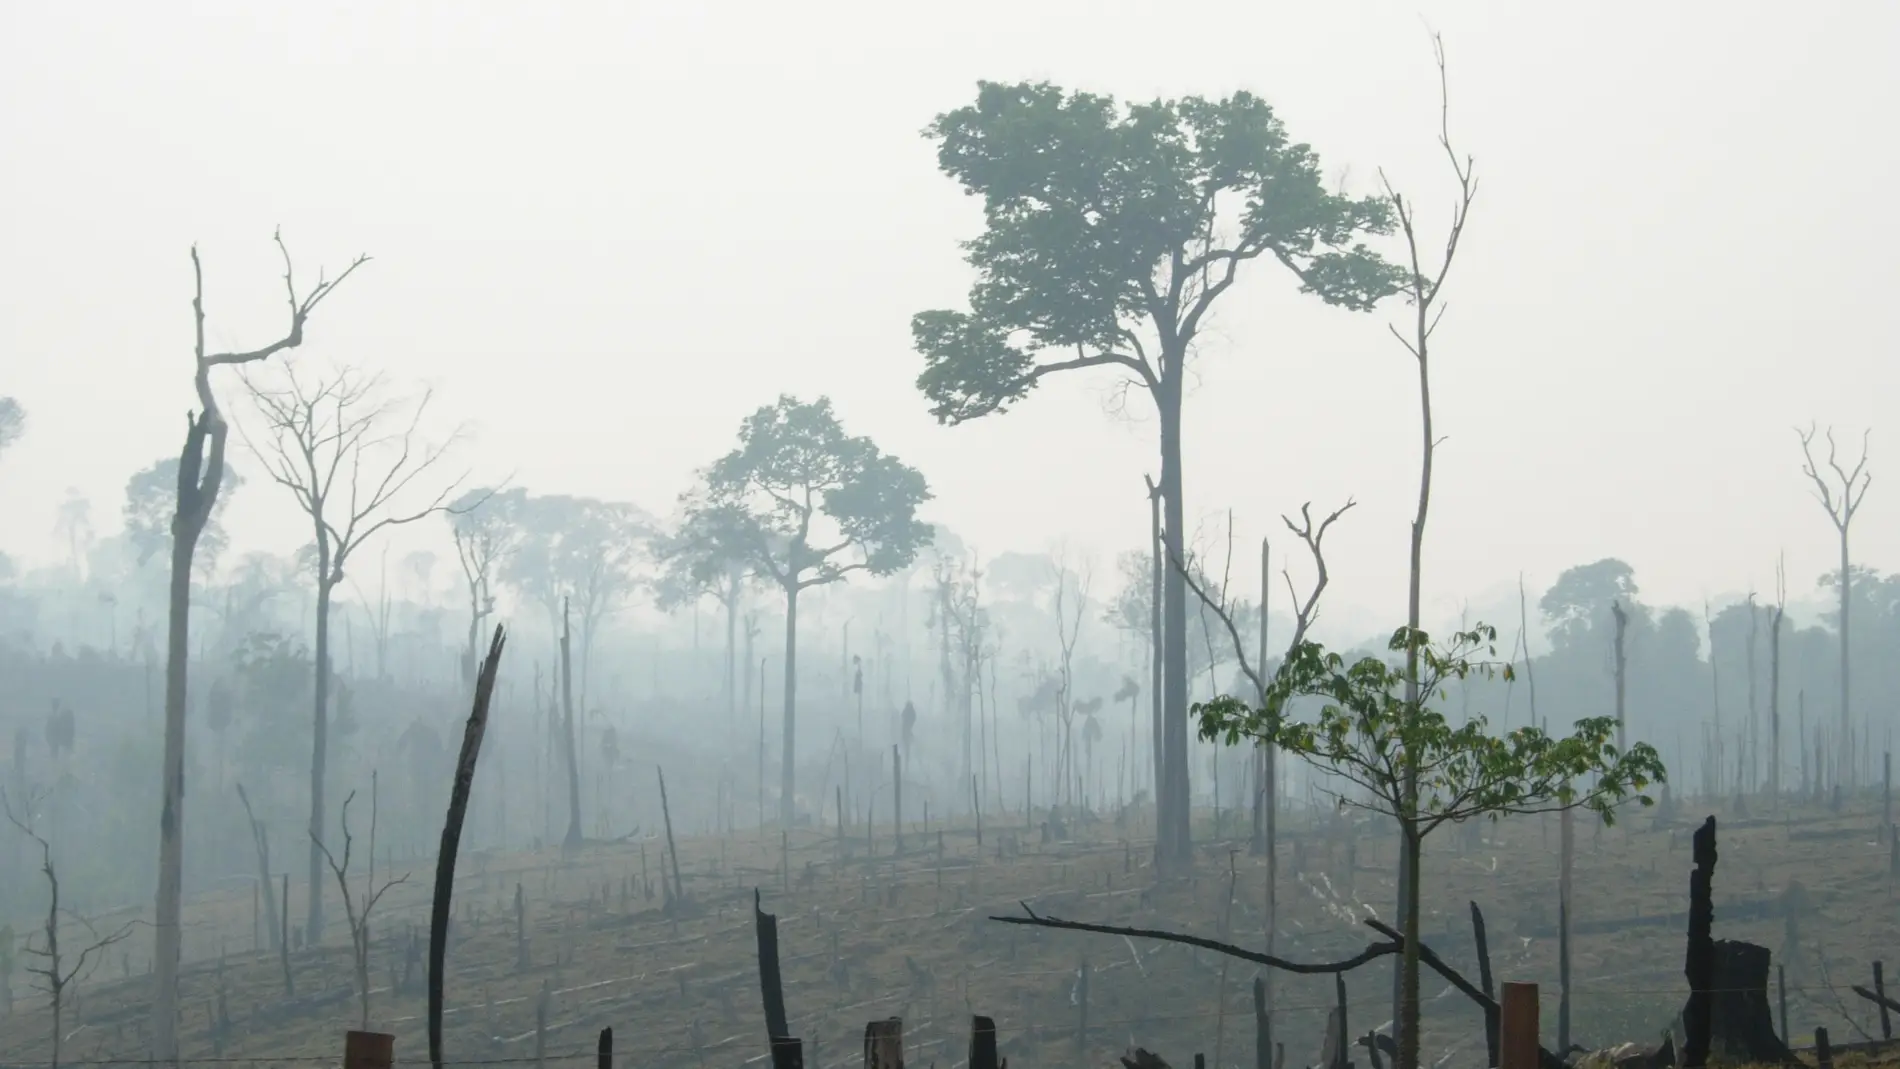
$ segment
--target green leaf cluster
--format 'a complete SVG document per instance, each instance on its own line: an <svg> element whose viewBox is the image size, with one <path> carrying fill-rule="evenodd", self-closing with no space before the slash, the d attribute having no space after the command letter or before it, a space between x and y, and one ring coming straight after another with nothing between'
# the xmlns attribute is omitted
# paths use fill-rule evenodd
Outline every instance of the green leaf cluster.
<svg viewBox="0 0 1900 1069"><path fill-rule="evenodd" d="M1269 684L1262 708L1228 696L1195 707L1201 737L1234 745L1246 740L1271 744L1359 787L1362 795L1340 794L1339 802L1393 816L1417 839L1444 823L1582 807L1613 824L1616 807L1630 800L1653 805L1645 789L1667 778L1659 753L1643 742L1618 750L1614 717L1578 720L1569 736L1557 737L1530 726L1492 736L1482 716L1454 726L1435 705L1448 682L1512 676L1511 666L1496 661L1495 629L1481 624L1438 645L1422 630L1402 627L1393 633L1387 649L1401 657L1399 665L1373 655L1351 662L1311 641L1296 646ZM1404 658L1417 657L1418 700L1407 701ZM1317 699L1320 708L1310 720L1294 716L1293 705Z"/></svg>
<svg viewBox="0 0 1900 1069"><path fill-rule="evenodd" d="M869 438L846 434L827 397L808 403L783 394L775 404L761 407L742 422L737 447L705 469L702 486L688 495L682 527L669 547L674 553L691 555L696 567L712 571L737 565L784 589L800 589L836 582L855 570L888 576L909 566L932 538L932 527L918 519L917 510L932 497L922 473L880 450Z"/></svg>
<svg viewBox="0 0 1900 1069"><path fill-rule="evenodd" d="M1389 232L1394 220L1383 198L1355 198L1327 191L1314 150L1292 140L1268 103L1245 91L1217 100L1193 97L1122 106L1110 97L1063 90L1049 83L982 83L974 103L939 116L925 134L937 143L940 168L983 201L987 229L964 247L978 274L967 311L931 310L913 317L913 341L927 363L918 383L941 421L955 423L997 411L1023 398L1044 373L1094 365L1122 365L1154 387L1183 356L1211 302L1233 282L1238 265L1265 255L1296 273L1304 290L1338 306L1362 311L1400 288L1405 274L1365 246L1361 236Z"/></svg>

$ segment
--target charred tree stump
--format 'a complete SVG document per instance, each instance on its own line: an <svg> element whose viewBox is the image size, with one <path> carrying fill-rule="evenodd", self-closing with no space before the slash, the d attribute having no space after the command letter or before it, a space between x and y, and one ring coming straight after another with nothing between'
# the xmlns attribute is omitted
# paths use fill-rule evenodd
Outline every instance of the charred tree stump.
<svg viewBox="0 0 1900 1069"><path fill-rule="evenodd" d="M1006 1062L999 1060L995 1023L992 1017L976 1015L973 1020L967 1063L969 1069L1006 1069Z"/></svg>
<svg viewBox="0 0 1900 1069"><path fill-rule="evenodd" d="M1495 999L1494 979L1488 949L1487 932L1483 915L1477 903L1473 900L1470 904L1476 954L1480 977L1480 987L1487 999ZM1488 1062L1488 1066L1498 1066L1500 1053L1499 1043L1500 1013L1493 1003L1484 1007Z"/></svg>
<svg viewBox="0 0 1900 1069"><path fill-rule="evenodd" d="M1833 1069L1833 1057L1826 1027L1816 1027L1814 1036L1817 1069Z"/></svg>
<svg viewBox="0 0 1900 1069"><path fill-rule="evenodd" d="M790 1037L774 1037L771 1041L771 1058L773 1069L804 1069L802 1046L801 1040Z"/></svg>
<svg viewBox="0 0 1900 1069"><path fill-rule="evenodd" d="M485 732L500 659L505 645L505 628L498 624L477 679L471 712L467 721L451 789L451 795L438 851L431 913L427 1002L427 1033L430 1063L436 1069L443 1069L442 1031L446 957L456 861L471 788Z"/></svg>
<svg viewBox="0 0 1900 1069"><path fill-rule="evenodd" d="M1774 1016L1767 992L1772 954L1767 948L1739 940L1714 940L1713 945L1714 968L1710 988L1709 1050L1723 1055L1725 1061L1740 1064L1791 1064L1796 1059L1774 1028Z"/></svg>
<svg viewBox="0 0 1900 1069"><path fill-rule="evenodd" d="M1683 1015L1685 1040L1677 1063L1685 1069L1701 1069L1707 1062L1712 1035L1715 951L1712 933L1713 917L1712 880L1717 858L1715 817L1711 814L1693 836L1693 861L1695 867L1691 877L1689 917L1685 968L1690 994Z"/></svg>
<svg viewBox="0 0 1900 1069"><path fill-rule="evenodd" d="M1256 1034L1255 1069L1272 1069L1272 1041L1270 1016L1267 1004L1266 983L1264 977L1256 976L1252 987ZM972 1061L971 1069L977 1069Z"/></svg>
<svg viewBox="0 0 1900 1069"><path fill-rule="evenodd" d="M761 993L775 1069L784 1069L779 1041L790 1040L779 964L776 916L762 911L758 892L755 888L755 913ZM792 1057L802 1067L802 1050L794 1039Z"/></svg>
<svg viewBox="0 0 1900 1069"><path fill-rule="evenodd" d="M865 1029L863 1051L863 1066L867 1069L904 1069L902 1019L895 1017L868 1022Z"/></svg>
<svg viewBox="0 0 1900 1069"><path fill-rule="evenodd" d="M596 1057L597 1069L612 1069L613 1063L613 1031L611 1027L606 1027L601 1030L598 1036Z"/></svg>

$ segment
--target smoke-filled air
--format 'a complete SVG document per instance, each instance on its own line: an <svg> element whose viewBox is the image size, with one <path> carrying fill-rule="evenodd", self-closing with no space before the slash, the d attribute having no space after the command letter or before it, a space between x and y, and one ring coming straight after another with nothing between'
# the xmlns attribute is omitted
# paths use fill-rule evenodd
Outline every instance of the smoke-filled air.
<svg viewBox="0 0 1900 1069"><path fill-rule="evenodd" d="M0 4L0 1067L875 1069L1870 1069L1900 1065L1894 744L1900 717L1900 498L1885 485L1900 378L1894 214L1897 5L1113 2L635 4L598 1Z"/></svg>

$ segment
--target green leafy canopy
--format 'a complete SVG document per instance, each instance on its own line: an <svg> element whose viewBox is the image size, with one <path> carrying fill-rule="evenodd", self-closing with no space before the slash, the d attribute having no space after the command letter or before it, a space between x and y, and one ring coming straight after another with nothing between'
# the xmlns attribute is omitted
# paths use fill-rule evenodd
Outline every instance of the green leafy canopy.
<svg viewBox="0 0 1900 1069"><path fill-rule="evenodd" d="M807 403L783 394L775 404L761 407L742 422L737 447L704 471L703 486L688 496L682 530L690 540L683 545L705 566L738 562L781 587L799 589L835 582L854 570L887 576L909 566L931 539L932 527L917 520L917 509L932 496L921 473L882 451L868 438L845 434L828 397Z"/></svg>
<svg viewBox="0 0 1900 1069"><path fill-rule="evenodd" d="M927 363L918 383L941 421L955 423L997 411L1025 396L1043 374L1080 367L1119 364L1153 390L1176 374L1210 304L1233 283L1240 264L1267 255L1296 274L1303 289L1336 306L1362 311L1398 290L1405 274L1365 246L1362 235L1389 233L1394 220L1383 198L1358 199L1327 191L1314 150L1292 140L1268 103L1245 91L1216 101L1194 96L1121 107L1111 98L1035 83L981 83L975 103L940 116L924 133L938 143L940 168L984 201L986 230L964 247L979 276L967 311L933 310L913 317L913 342Z"/></svg>
<svg viewBox="0 0 1900 1069"><path fill-rule="evenodd" d="M1196 707L1201 737L1234 745L1244 738L1275 745L1362 788L1369 800L1340 795L1341 802L1394 816L1421 837L1440 825L1475 818L1582 808L1613 824L1616 807L1632 797L1645 807L1653 801L1641 791L1667 778L1658 752L1641 742L1620 753L1614 742L1617 727L1612 716L1581 719L1568 737L1553 737L1531 726L1498 737L1487 733L1482 716L1455 727L1432 705L1449 681L1512 676L1512 666L1495 661L1495 629L1481 624L1436 646L1422 630L1399 628L1387 648L1401 656L1417 651L1420 699L1415 705L1404 700L1405 669L1371 655L1352 663L1312 642L1298 644L1268 686L1264 708L1254 709L1234 697L1223 697ZM1296 700L1317 698L1321 704L1315 719L1294 719L1289 709Z"/></svg>

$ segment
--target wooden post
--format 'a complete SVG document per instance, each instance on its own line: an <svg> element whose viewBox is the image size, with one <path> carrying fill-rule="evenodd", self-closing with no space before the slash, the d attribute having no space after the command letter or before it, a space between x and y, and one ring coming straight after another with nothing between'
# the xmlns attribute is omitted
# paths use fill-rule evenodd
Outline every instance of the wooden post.
<svg viewBox="0 0 1900 1069"><path fill-rule="evenodd" d="M1267 1001L1266 985L1263 977L1256 976L1253 982L1253 1003L1256 1026L1256 1040L1255 1069L1272 1069L1272 1051L1271 1024ZM973 1063L970 1069L976 1069Z"/></svg>
<svg viewBox="0 0 1900 1069"><path fill-rule="evenodd" d="M1078 1009L1078 1020L1075 1041L1077 1052L1086 1051L1089 1008L1090 967L1086 957L1081 960L1079 968L1077 993Z"/></svg>
<svg viewBox="0 0 1900 1069"><path fill-rule="evenodd" d="M1003 1069L998 1054L995 1022L990 1016L975 1015L973 1021L966 1069Z"/></svg>
<svg viewBox="0 0 1900 1069"><path fill-rule="evenodd" d="M977 778L973 775L971 779L971 793L976 832L976 839L980 857L982 842L982 816L977 784Z"/></svg>
<svg viewBox="0 0 1900 1069"><path fill-rule="evenodd" d="M671 860L673 873L672 898L677 907L684 907L683 885L679 865L668 803L663 771L656 764L668 850ZM665 876L663 864L663 883Z"/></svg>
<svg viewBox="0 0 1900 1069"><path fill-rule="evenodd" d="M892 744L894 808L894 855L901 855L903 851L902 818L902 771L901 760L898 744Z"/></svg>
<svg viewBox="0 0 1900 1069"><path fill-rule="evenodd" d="M293 974L290 961L289 890L289 873L285 872L282 877L281 887L278 948L284 983L286 998L294 997L295 991Z"/></svg>
<svg viewBox="0 0 1900 1069"><path fill-rule="evenodd" d="M864 1069L903 1069L903 1051L902 1020L896 1016L881 1020L875 1020L867 1023L864 1034L863 1063Z"/></svg>
<svg viewBox="0 0 1900 1069"><path fill-rule="evenodd" d="M600 1031L597 1042L597 1069L612 1069L613 1059L613 1031L610 1026Z"/></svg>
<svg viewBox="0 0 1900 1069"><path fill-rule="evenodd" d="M1538 985L1531 983L1504 982L1502 986L1500 1021L1500 1059L1498 1069L1539 1069L1539 1018Z"/></svg>
<svg viewBox="0 0 1900 1069"><path fill-rule="evenodd" d="M1883 1039L1891 1040L1893 1036L1892 1025L1889 1009L1885 1001L1886 997L1882 962L1877 960L1872 963L1874 992L1879 996L1878 1004Z"/></svg>
<svg viewBox="0 0 1900 1069"><path fill-rule="evenodd" d="M343 1069L392 1069L394 1036L390 1034L351 1030L346 1033Z"/></svg>
<svg viewBox="0 0 1900 1069"><path fill-rule="evenodd" d="M1816 1027L1814 1036L1817 1069L1833 1069L1832 1051L1826 1027Z"/></svg>
<svg viewBox="0 0 1900 1069"><path fill-rule="evenodd" d="M518 971L526 971L530 965L525 929L525 902L522 884L518 882L515 890L514 903L517 925L516 954L516 967Z"/></svg>

